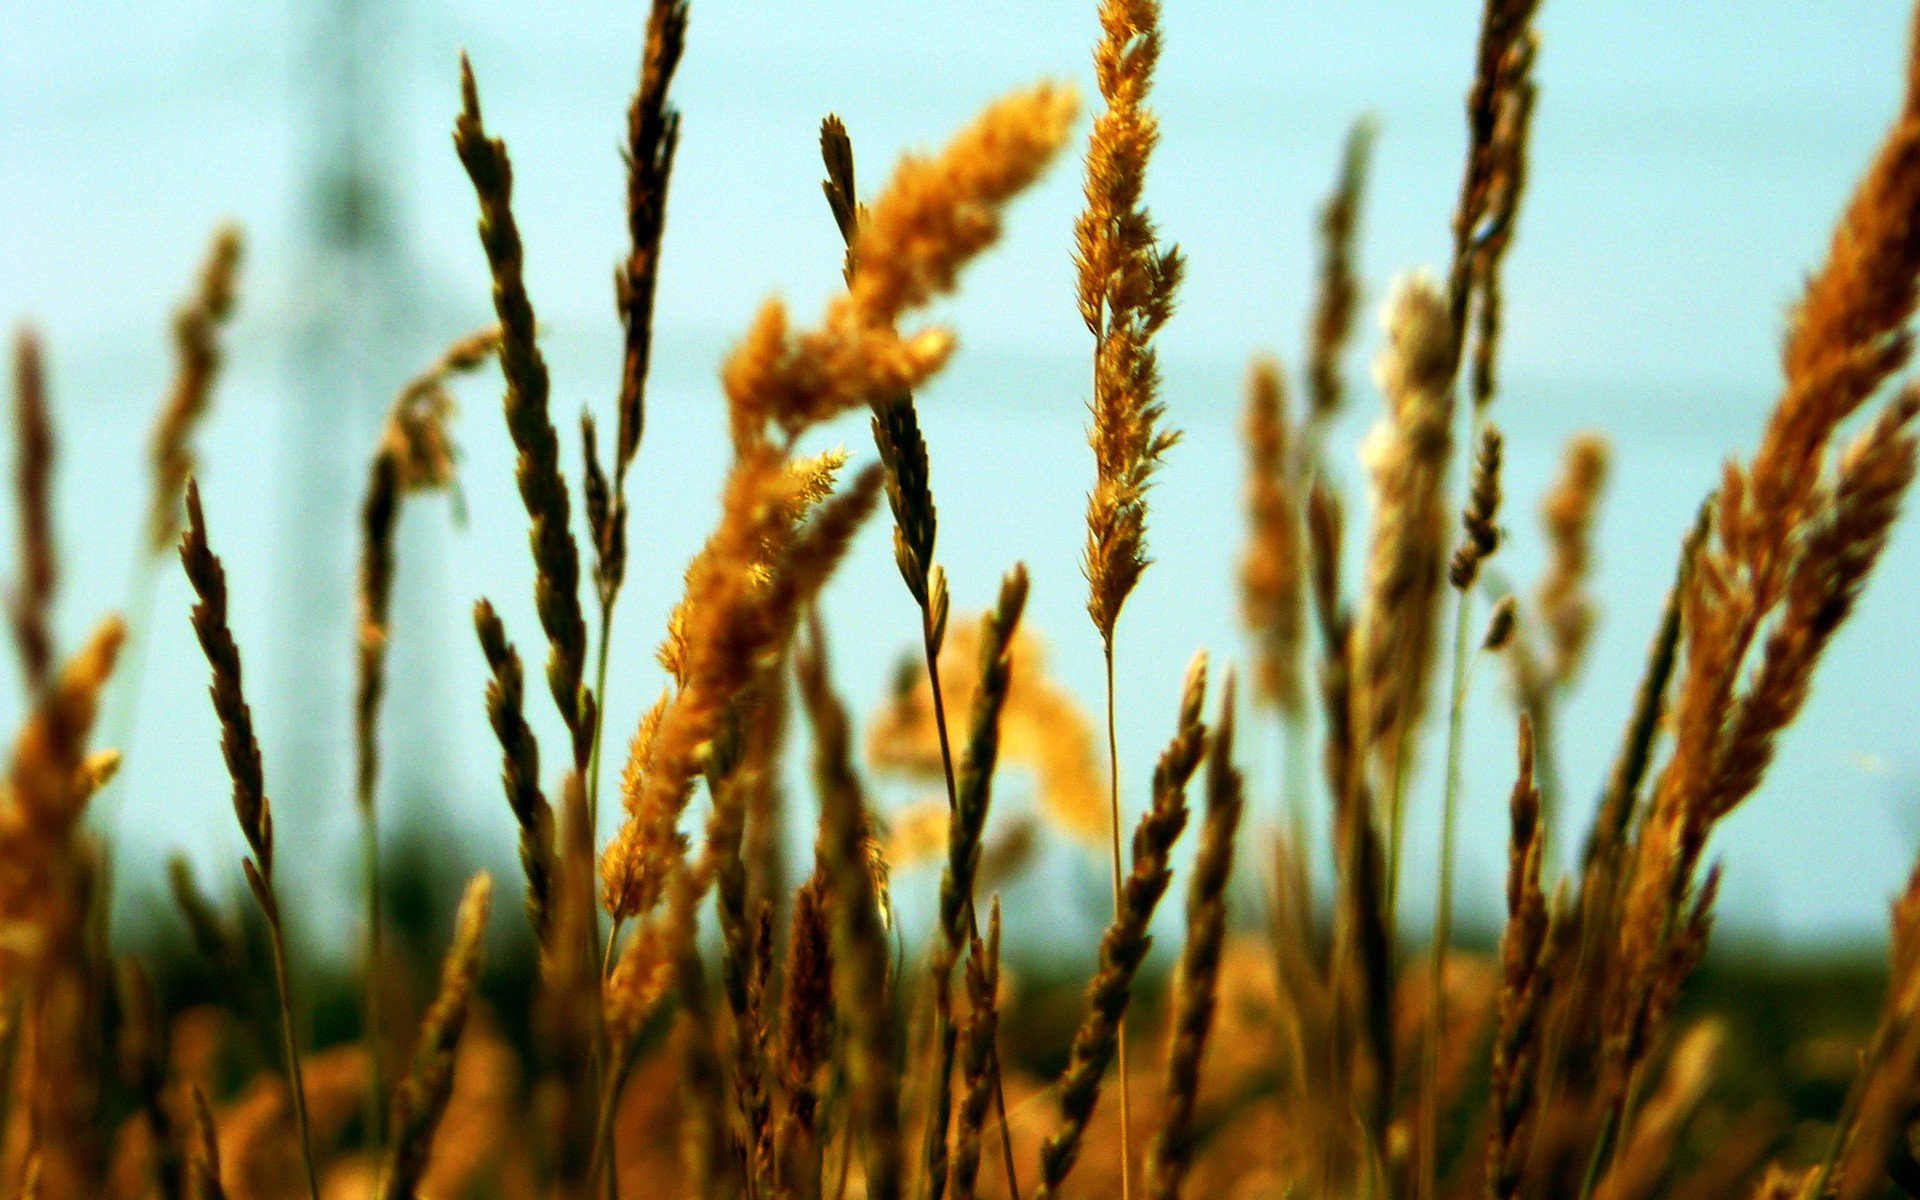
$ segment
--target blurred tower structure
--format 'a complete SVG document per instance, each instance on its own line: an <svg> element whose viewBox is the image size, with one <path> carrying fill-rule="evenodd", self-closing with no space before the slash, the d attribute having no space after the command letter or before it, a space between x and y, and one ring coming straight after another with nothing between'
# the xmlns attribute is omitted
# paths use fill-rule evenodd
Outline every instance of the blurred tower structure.
<svg viewBox="0 0 1920 1200"><path fill-rule="evenodd" d="M279 765L276 797L297 827L338 847L357 832L351 790L351 704L359 508L369 458L389 401L428 353L421 270L405 232L404 183L411 178L395 119L405 95L405 0L313 0L290 84L296 90L299 236L290 283L292 330L281 445L286 487L277 521L276 696L287 698L276 714ZM387 776L422 777L415 764L432 757L433 726L408 696L422 686L395 662L385 735ZM420 580L439 581L438 537L409 536L403 522L399 555L415 585L397 588L395 623L403 638L436 633L440 625L411 619L423 607ZM405 665L430 663L434 655L405 655Z"/></svg>

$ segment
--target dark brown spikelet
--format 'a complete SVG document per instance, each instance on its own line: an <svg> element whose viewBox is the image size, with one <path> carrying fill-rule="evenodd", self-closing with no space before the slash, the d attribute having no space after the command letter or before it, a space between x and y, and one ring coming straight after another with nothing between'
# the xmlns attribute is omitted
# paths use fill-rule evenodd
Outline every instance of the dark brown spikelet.
<svg viewBox="0 0 1920 1200"><path fill-rule="evenodd" d="M644 396L652 345L654 304L670 179L679 137L681 114L667 102L672 80L684 50L689 9L686 0L652 0L639 84L628 111L625 155L627 166L627 221L630 244L629 255L616 274L616 296L624 330L624 352L618 415L615 466L615 495L624 495L624 478L638 450L644 429ZM624 521L624 513L616 507L615 518Z"/></svg>
<svg viewBox="0 0 1920 1200"><path fill-rule="evenodd" d="M1176 248L1162 248L1141 199L1148 160L1158 138L1157 118L1144 105L1160 50L1158 0L1105 0L1101 7L1102 37L1094 51L1095 73L1106 108L1095 120L1086 157L1085 208L1075 224L1079 311L1096 342L1090 438L1096 461L1096 482L1088 500L1088 535L1083 564L1090 585L1089 613L1104 640L1110 643L1121 610L1147 564L1145 536L1146 494L1154 472L1180 435L1158 428L1165 411L1158 398L1159 374L1153 340L1170 314L1185 262Z"/></svg>
<svg viewBox="0 0 1920 1200"><path fill-rule="evenodd" d="M1000 907L997 895L992 905L985 942L976 934L971 937L965 971L968 1016L962 1039L961 1063L963 1090L955 1122L954 1149L949 1174L949 1190L952 1200L974 1200L988 1110L994 1099L999 1009Z"/></svg>
<svg viewBox="0 0 1920 1200"><path fill-rule="evenodd" d="M33 329L23 326L17 331L14 344L15 470L16 519L19 523L17 558L19 576L8 599L9 616L30 693L36 696L45 691L53 674L55 652L52 627L52 606L58 582L51 497L55 444L47 396L41 340Z"/></svg>
<svg viewBox="0 0 1920 1200"><path fill-rule="evenodd" d="M1501 597L1490 612L1481 645L1483 650L1490 653L1497 653L1505 649L1510 643L1516 628L1518 607L1515 598L1510 593Z"/></svg>
<svg viewBox="0 0 1920 1200"><path fill-rule="evenodd" d="M1511 825L1507 895L1508 919L1500 944L1502 982L1493 1052L1487 1160L1488 1193L1496 1200L1518 1196L1536 1107L1535 1077L1539 1068L1540 1019L1547 980L1542 972L1542 956L1547 940L1547 908L1540 882L1543 835L1539 793L1533 783L1533 732L1524 715L1519 725L1519 771L1510 801Z"/></svg>
<svg viewBox="0 0 1920 1200"><path fill-rule="evenodd" d="M1462 515L1463 537L1450 563L1449 580L1455 589L1465 592L1471 589L1478 577L1481 564L1497 550L1501 537L1498 516L1501 498L1500 479L1503 440L1498 429L1490 424L1483 429L1474 464L1467 502Z"/></svg>
<svg viewBox="0 0 1920 1200"><path fill-rule="evenodd" d="M232 784L232 802L236 817L253 857L249 872L270 884L273 873L273 821L264 785L263 765L249 707L243 693L241 658L229 628L226 578L223 565L210 548L197 482L190 477L186 483L187 526L179 550L186 576L199 600L192 609L192 624L211 670L210 695L222 729L221 746Z"/></svg>
<svg viewBox="0 0 1920 1200"><path fill-rule="evenodd" d="M493 279L493 300L501 331L499 357L506 384L503 405L507 427L517 450L516 481L531 524L529 536L535 570L535 602L549 645L547 676L551 692L570 733L575 769L585 771L593 734L592 699L585 686L586 629L579 598L579 555L569 526L570 498L560 466L557 436L549 414L550 377L537 343L535 317L523 278L524 262L520 235L511 209L512 169L504 143L486 134L471 66L463 54L461 62L462 110L455 123L454 144L480 202L479 235Z"/></svg>
<svg viewBox="0 0 1920 1200"><path fill-rule="evenodd" d="M1455 252L1449 280L1450 309L1455 331L1455 356L1464 333L1467 305L1480 263L1482 243L1489 237L1501 238L1512 222L1512 207L1502 208L1502 194L1517 203L1519 188L1504 186L1518 158L1513 143L1501 136L1512 129L1515 98L1530 88L1532 21L1541 0L1485 0L1475 53L1475 68L1467 99L1468 150L1454 222Z"/></svg>
<svg viewBox="0 0 1920 1200"><path fill-rule="evenodd" d="M544 945L549 924L555 863L553 812L540 786L538 744L523 712L523 677L520 659L507 639L502 623L490 603L483 599L475 604L474 624L491 675L486 690L487 715L502 749L502 781L507 801L519 829L520 858L527 880L526 908L534 931Z"/></svg>
<svg viewBox="0 0 1920 1200"><path fill-rule="evenodd" d="M193 291L174 313L175 370L169 393L150 435L151 497L147 527L149 551L157 557L172 549L179 533L181 495L195 467L191 438L204 417L221 360L218 333L231 315L235 294L234 287L242 252L241 234L237 226L225 225L217 229Z"/></svg>
<svg viewBox="0 0 1920 1200"><path fill-rule="evenodd" d="M854 160L850 137L842 120L835 114L830 114L821 120L820 145L826 177L822 182L822 189L847 248L844 273L850 283L854 269L853 245L859 226L863 207L858 203Z"/></svg>
<svg viewBox="0 0 1920 1200"><path fill-rule="evenodd" d="M829 883L818 871L796 893L791 916L784 992L782 996L780 1073L787 1104L776 1125L775 1161L785 1187L805 1197L818 1187L821 1151L817 1121L820 1097L820 1074L831 1053L833 1024L832 960L830 946Z"/></svg>
<svg viewBox="0 0 1920 1200"><path fill-rule="evenodd" d="M911 596L930 614L936 606L933 593L937 515L931 490L929 457L911 391L875 399L872 405L871 429L885 472L887 498L895 526L894 539L896 563ZM846 275L850 284L854 275L853 243L864 211L856 199L853 148L844 125L837 116L830 115L821 122L821 149L826 176L821 186L847 247Z"/></svg>
<svg viewBox="0 0 1920 1200"><path fill-rule="evenodd" d="M1206 728L1201 718L1206 682L1206 660L1202 655L1190 666L1183 690L1177 733L1161 757L1154 774L1151 805L1141 819L1133 837L1131 870L1123 885L1122 904L1101 940L1098 970L1087 988L1087 1011L1074 1037L1069 1064L1057 1085L1061 1124L1041 1148L1039 1200L1056 1193L1073 1167L1100 1093L1102 1078L1116 1053L1120 1026L1131 1000L1133 979L1152 941L1147 931L1155 909L1170 880L1169 855L1189 816L1184 791L1205 750Z"/></svg>
<svg viewBox="0 0 1920 1200"><path fill-rule="evenodd" d="M438 991L422 1019L409 1074L394 1089L389 1119L390 1141L380 1200L413 1200L425 1172L434 1139L452 1093L455 1057L478 980L492 889L490 878L483 872L469 881L459 905L453 941L444 960Z"/></svg>
<svg viewBox="0 0 1920 1200"><path fill-rule="evenodd" d="M1341 360L1350 341L1360 297L1357 261L1358 228L1375 128L1372 119L1364 117L1354 123L1346 139L1339 176L1320 213L1319 229L1321 242L1320 269L1309 330L1307 368L1308 425L1315 439L1345 404L1345 378Z"/></svg>
<svg viewBox="0 0 1920 1200"><path fill-rule="evenodd" d="M1025 565L1018 565L1004 577L996 608L982 619L978 683L974 693L967 745L958 775L955 804L948 825L947 860L941 879L939 903L939 941L931 955L931 988L935 1006L935 1064L929 1087L922 1173L928 1200L942 1200L948 1177L947 1142L951 1079L959 1032L951 1017L952 972L975 929L973 895L999 751L1001 715L1012 680L1012 645L1027 599L1029 583Z"/></svg>
<svg viewBox="0 0 1920 1200"><path fill-rule="evenodd" d="M1305 553L1301 485L1280 367L1271 357L1257 357L1248 371L1242 429L1247 451L1246 502L1249 540L1240 565L1241 617L1255 643L1254 697L1290 717L1299 715L1304 705L1301 658L1305 618Z"/></svg>
<svg viewBox="0 0 1920 1200"><path fill-rule="evenodd" d="M1145 1191L1150 1200L1177 1200L1197 1147L1196 1112L1201 1068L1214 1018L1221 954L1227 922L1227 888L1231 877L1236 836L1243 806L1243 780L1233 760L1235 686L1229 671L1222 688L1219 718L1207 752L1206 810L1189 888L1186 938L1178 970L1172 1034L1167 1071L1166 1098L1160 1129L1149 1149Z"/></svg>
<svg viewBox="0 0 1920 1200"><path fill-rule="evenodd" d="M854 1126L865 1157L867 1195L878 1200L897 1200L903 1191L904 1165L897 1056L900 1040L888 976L888 948L875 876L869 865L870 820L862 788L852 766L850 722L842 702L832 689L821 627L816 620L794 656L800 693L814 730L814 770L822 806L818 853L831 900L833 988L837 1012L848 1027L846 1051Z"/></svg>

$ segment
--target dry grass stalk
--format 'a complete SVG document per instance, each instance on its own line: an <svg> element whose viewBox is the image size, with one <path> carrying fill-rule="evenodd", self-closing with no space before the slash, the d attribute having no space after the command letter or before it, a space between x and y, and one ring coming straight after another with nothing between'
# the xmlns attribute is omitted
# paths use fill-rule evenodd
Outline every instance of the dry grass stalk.
<svg viewBox="0 0 1920 1200"><path fill-rule="evenodd" d="M888 969L888 951L876 882L868 862L867 845L871 838L868 810L851 762L851 737L846 709L832 689L821 627L816 622L794 656L796 673L814 734L814 767L822 804L818 860L831 902L832 987L837 1010L847 1025L846 1060L854 1134L864 1154L865 1194L878 1200L899 1200L905 1179L897 1058L900 1039Z"/></svg>
<svg viewBox="0 0 1920 1200"><path fill-rule="evenodd" d="M1518 1197L1532 1125L1538 1114L1536 1080L1540 1069L1538 1031L1545 986L1542 956L1548 943L1548 908L1540 883L1544 838L1539 793L1533 781L1534 749L1532 727L1523 715L1519 727L1519 771L1510 801L1511 825L1507 895L1507 923L1500 942L1502 985L1493 1051L1487 1160L1488 1193L1496 1200Z"/></svg>
<svg viewBox="0 0 1920 1200"><path fill-rule="evenodd" d="M288 974L283 924L273 876L273 825L259 749L242 684L241 659L228 624L225 570L208 541L197 482L190 477L186 484L187 527L179 550L185 572L199 600L192 612L192 623L212 672L211 698L222 728L222 751L232 783L232 807L252 855L242 860L246 878L266 920L270 932L281 1017L284 1063L298 1128L302 1162L310 1200L320 1199Z"/></svg>
<svg viewBox="0 0 1920 1200"><path fill-rule="evenodd" d="M1018 565L1004 577L996 607L982 622L978 686L973 699L965 757L960 768L939 898L939 940L931 956L931 987L935 1003L934 1066L926 1108L922 1176L927 1200L941 1200L947 1183L951 1078L958 1037L951 1010L952 970L971 939L977 941L978 933L974 910L974 889L998 756L1001 712L1009 694L1013 661L1011 648L1028 596L1028 578L1024 565ZM1017 1190L1009 1170L1010 1190Z"/></svg>
<svg viewBox="0 0 1920 1200"><path fill-rule="evenodd" d="M376 798L379 770L378 721L385 684L392 592L395 572L394 547L402 498L415 492L454 487L455 452L447 427L454 405L445 385L450 376L477 368L498 349L498 332L489 328L456 341L433 365L402 389L388 417L373 458L362 505L355 699L356 798L362 819L367 931L366 1037L371 1057L370 1125L378 1127L385 1102L381 1041L385 1026L380 1013L383 908Z"/></svg>
<svg viewBox="0 0 1920 1200"><path fill-rule="evenodd" d="M527 881L526 907L531 925L542 944L546 944L552 903L555 862L553 814L540 786L538 745L523 713L523 675L519 657L507 639L503 625L490 603L483 599L475 604L474 619L479 641L491 673L485 696L489 720L502 747L502 780L508 804L519 829L519 853Z"/></svg>
<svg viewBox="0 0 1920 1200"><path fill-rule="evenodd" d="M1269 357L1259 357L1248 370L1242 430L1248 457L1247 503L1249 535L1240 570L1242 619L1255 642L1254 697L1295 720L1304 712L1305 697L1300 665L1305 627L1304 601L1305 554L1299 466L1279 363Z"/></svg>
<svg viewBox="0 0 1920 1200"><path fill-rule="evenodd" d="M1098 476L1088 504L1088 534L1084 566L1090 585L1089 612L1104 641L1110 645L1120 611L1145 567L1145 495L1153 473L1179 434L1157 428L1164 411L1157 398L1159 378L1152 340L1170 314L1184 262L1176 248L1161 248L1141 199L1148 160L1158 138L1157 119L1144 105L1160 50L1159 5L1155 0L1106 0L1101 9L1102 36L1094 51L1095 72L1106 108L1095 120L1086 156L1086 205L1075 226L1079 313L1096 340L1091 435Z"/></svg>
<svg viewBox="0 0 1920 1200"><path fill-rule="evenodd" d="M52 513L52 478L55 456L55 440L48 406L41 339L32 328L24 326L17 331L14 344L15 470L16 518L19 524L17 557L19 576L8 602L8 612L30 695L41 695L51 682L55 657L52 610L58 580Z"/></svg>
<svg viewBox="0 0 1920 1200"><path fill-rule="evenodd" d="M1203 757L1207 732L1201 716L1206 684L1206 658L1200 655L1187 670L1175 736L1162 755L1154 773L1151 805L1134 832L1131 870L1124 883L1121 906L1102 938L1097 971L1087 988L1087 1010L1074 1037L1070 1061L1056 1088L1061 1115L1058 1127L1042 1146L1037 1200L1057 1193L1075 1163L1100 1093L1103 1076L1116 1057L1121 1026L1131 999L1133 979L1151 943L1147 928L1170 879L1169 855L1188 818L1184 789Z"/></svg>
<svg viewBox="0 0 1920 1200"><path fill-rule="evenodd" d="M1195 1116L1202 1064L1213 1024L1222 946L1227 924L1227 895L1243 801L1243 781L1233 762L1235 682L1230 670L1222 686L1218 719L1207 750L1206 807L1188 894L1186 936L1178 969L1162 1122L1148 1153L1145 1192L1153 1200L1177 1200L1197 1147Z"/></svg>
<svg viewBox="0 0 1920 1200"><path fill-rule="evenodd" d="M390 1146L379 1193L382 1200L412 1200L425 1173L430 1152L453 1090L454 1061L478 980L492 889L490 877L483 873L470 880L460 902L453 941L444 960L438 992L423 1017L409 1074L395 1087L390 1116Z"/></svg>
<svg viewBox="0 0 1920 1200"><path fill-rule="evenodd" d="M1345 379L1342 362L1350 341L1361 292L1357 261L1359 223L1375 129L1373 121L1363 116L1349 130L1335 187L1321 209L1319 228L1321 246L1320 265L1308 339L1307 376L1309 442L1316 446L1345 403Z"/></svg>
<svg viewBox="0 0 1920 1200"><path fill-rule="evenodd" d="M792 911L782 1001L779 1073L787 1102L777 1121L775 1133L775 1162L782 1189L809 1200L818 1195L822 1163L819 1131L820 1074L828 1062L832 1050L833 964L830 947L829 883L817 870L796 893Z"/></svg>
<svg viewBox="0 0 1920 1200"><path fill-rule="evenodd" d="M226 1200L216 1127L204 1092L196 1086L193 1090L193 1113L198 1152L191 1162L191 1174L196 1200Z"/></svg>
<svg viewBox="0 0 1920 1200"><path fill-rule="evenodd" d="M241 233L236 226L224 225L217 229L193 291L174 313L175 371L170 390L149 439L152 489L147 526L147 550L155 558L171 552L179 535L181 497L196 467L191 438L204 417L222 357L218 334L231 315L242 248Z"/></svg>
<svg viewBox="0 0 1920 1200"><path fill-rule="evenodd" d="M955 1123L954 1146L949 1174L949 1188L952 1200L975 1200L982 1136L995 1090L996 1056L999 1010L1000 905L996 896L992 907L985 942L976 934L971 936L965 971L968 1014L962 1038L961 1067L964 1085Z"/></svg>
<svg viewBox="0 0 1920 1200"><path fill-rule="evenodd" d="M118 1046L121 1074L135 1092L148 1144L149 1166L154 1187L161 1200L187 1200L187 1151L168 1095L169 1041L152 981L136 960L122 959L116 980L121 1016Z"/></svg>
<svg viewBox="0 0 1920 1200"><path fill-rule="evenodd" d="M471 66L463 54L461 62L462 110L455 123L454 142L480 204L479 236L493 279L493 300L500 327L499 359L506 382L503 404L508 429L517 450L516 479L530 522L530 544L535 567L535 602L549 645L547 676L551 693L571 735L574 767L585 774L591 750L594 700L583 682L587 635L579 598L579 555L569 525L570 504L567 486L559 464L558 441L549 412L550 383L546 364L537 344L535 315L525 286L523 248L512 210L512 169L504 143L486 134Z"/></svg>

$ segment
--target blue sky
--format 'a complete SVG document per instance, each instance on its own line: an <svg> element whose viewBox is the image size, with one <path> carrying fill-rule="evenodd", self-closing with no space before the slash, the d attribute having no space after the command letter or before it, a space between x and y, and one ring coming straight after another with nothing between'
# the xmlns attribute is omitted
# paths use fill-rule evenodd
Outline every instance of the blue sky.
<svg viewBox="0 0 1920 1200"><path fill-rule="evenodd" d="M122 595L140 496L140 439L167 374L165 320L215 220L240 219L251 245L230 370L203 446L214 533L233 567L240 633L267 717L269 779L313 840L315 880L351 860L344 778L274 778L281 747L344 727L345 707L300 684L299 660L346 661L346 534L301 523L351 506L378 405L346 401L320 425L287 418L300 365L291 348L328 293L300 201L314 152L312 15L303 7L225 2L37 5L0 1L0 317L32 316L48 333L64 446L62 532L73 563L63 619L70 638ZM1564 724L1568 776L1596 781L1612 748L1678 537L1722 458L1751 445L1774 390L1780 319L1898 99L1908 14L1891 1L1548 4L1531 191L1509 277L1508 389L1497 413L1512 442L1509 572L1530 579L1541 557L1529 512L1568 433L1599 425L1620 451L1600 544L1606 621L1591 671ZM1158 558L1122 626L1124 775L1137 783L1170 719L1180 669L1196 647L1237 655L1231 573L1238 540L1237 381L1254 348L1296 352L1312 266L1311 226L1348 122L1364 110L1381 124L1363 251L1370 313L1396 271L1441 262L1463 139L1461 108L1477 5L1307 0L1290 4L1173 3L1156 101L1165 134L1148 189L1161 228L1191 256L1191 278L1165 338L1168 408L1189 439L1170 461L1151 525ZM1073 79L1090 99L1091 3L696 2L676 95L686 121L668 229L636 575L615 646L628 671L610 701L615 731L625 730L659 685L648 656L685 560L706 529L725 447L712 368L766 293L812 312L838 279L836 236L817 191L816 121L837 110L851 127L868 187L904 146L935 144L993 95L1045 76ZM448 142L459 48L472 53L490 123L513 150L532 286L555 367L557 413L609 409L618 361L609 269L622 250L620 134L645 14L639 4L414 4L377 30L376 110L410 289L368 394L384 394L433 347L488 318L472 201ZM1035 568L1034 616L1061 676L1091 704L1098 698L1098 647L1085 623L1076 558L1089 461L1081 434L1088 346L1072 308L1068 232L1078 204L1078 166L1066 160L1012 214L1006 239L940 315L960 332L962 355L923 400L957 608L979 608L1013 557ZM1903 529L1874 591L1835 650L1769 784L1722 836L1731 926L1813 940L1873 936L1914 852L1920 647L1907 616L1920 599L1920 555ZM431 715L396 732L394 792L435 792L503 864L509 832L495 792L464 610L476 594L495 597L524 644L534 640L523 540L491 381L464 390L468 527L423 504L404 542L395 697ZM179 580L163 581L125 800L143 863L178 841L209 865L235 852ZM829 602L847 690L869 702L913 628L876 528ZM1494 912L1510 740L1491 675L1480 680L1469 750L1467 913ZM300 567L332 581L338 611L290 618L276 589ZM1348 440L1371 420L1369 314ZM1415 830L1435 804L1423 784Z"/></svg>

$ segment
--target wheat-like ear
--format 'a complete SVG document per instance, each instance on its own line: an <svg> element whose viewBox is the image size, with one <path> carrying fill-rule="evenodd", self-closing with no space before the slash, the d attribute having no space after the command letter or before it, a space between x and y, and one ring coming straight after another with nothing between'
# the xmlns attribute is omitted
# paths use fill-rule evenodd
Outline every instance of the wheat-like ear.
<svg viewBox="0 0 1920 1200"><path fill-rule="evenodd" d="M320 1200L292 1000L282 917L274 880L274 832L271 808L266 793L260 752L243 688L241 658L228 624L226 576L223 565L210 546L197 482L190 477L186 484L187 527L179 549L183 567L198 599L191 620L212 673L211 698L222 729L222 749L232 783L232 807L252 855L242 860L246 878L268 924L281 1014L283 1063L292 1095L309 1200Z"/></svg>
<svg viewBox="0 0 1920 1200"><path fill-rule="evenodd" d="M150 436L151 493L147 526L147 551L157 557L172 551L180 529L180 506L184 489L196 466L191 441L207 410L213 386L222 358L218 334L230 317L235 299L235 285L242 254L242 237L237 226L223 225L216 231L194 288L174 314L175 370L169 392Z"/></svg>
<svg viewBox="0 0 1920 1200"><path fill-rule="evenodd" d="M1510 801L1511 825L1507 895L1507 924L1500 943L1502 979L1493 1055L1487 1159L1488 1194L1496 1200L1510 1200L1520 1194L1530 1128L1538 1113L1536 1078L1541 1065L1539 1027L1547 982L1541 965L1547 938L1547 907L1540 883L1544 838L1539 795L1533 780L1534 750L1531 726L1523 715L1519 727L1519 770Z"/></svg>
<svg viewBox="0 0 1920 1200"><path fill-rule="evenodd" d="M1176 735L1161 756L1154 774L1151 804L1133 835L1131 869L1121 893L1122 904L1101 940L1098 969L1087 989L1087 1010L1074 1037L1069 1063L1057 1086L1061 1117L1058 1129L1045 1141L1040 1154L1040 1182L1035 1195L1040 1200L1056 1193L1077 1161L1081 1144L1099 1097L1103 1076L1116 1057L1121 1026L1131 1001L1133 980L1151 943L1147 928L1170 880L1170 852L1188 820L1185 787L1202 759L1207 732L1201 717L1206 681L1206 658L1202 654L1189 666L1182 694Z"/></svg>
<svg viewBox="0 0 1920 1200"><path fill-rule="evenodd" d="M1362 117L1349 130L1336 183L1320 211L1320 265L1309 329L1306 370L1308 418L1307 429L1311 446L1317 447L1331 421L1344 408L1346 385L1342 366L1362 296L1357 263L1360 210L1365 196L1368 166L1376 130L1372 117Z"/></svg>
<svg viewBox="0 0 1920 1200"><path fill-rule="evenodd" d="M499 359L506 383L503 404L507 426L517 451L516 480L530 523L529 537L535 569L535 605L549 643L547 674L550 691L571 735L574 768L585 774L591 749L594 699L584 685L586 629L579 598L579 555L571 530L569 492L559 464L558 440L549 412L550 383L547 367L536 340L536 320L524 280L524 254L512 207L512 169L504 142L489 136L483 124L472 65L461 55L462 110L455 122L454 144L480 202L479 235L492 277L494 305L500 327Z"/></svg>
<svg viewBox="0 0 1920 1200"><path fill-rule="evenodd" d="M17 559L19 576L8 599L8 613L30 693L42 694L51 681L55 655L52 626L52 608L58 581L51 498L55 443L48 403L41 341L36 331L24 325L16 333L14 345L15 486L16 518L19 524Z"/></svg>
<svg viewBox="0 0 1920 1200"><path fill-rule="evenodd" d="M1230 670L1222 686L1217 723L1207 749L1205 785L1206 808L1189 886L1186 937L1176 975L1173 1027L1168 1059L1165 1106L1160 1129L1148 1153L1146 1193L1150 1200L1177 1200L1198 1144L1195 1122L1201 1068L1213 1023L1227 916L1227 896L1243 802L1243 780L1234 764L1235 680Z"/></svg>
<svg viewBox="0 0 1920 1200"><path fill-rule="evenodd" d="M380 1200L412 1200L424 1174L436 1133L452 1092L455 1058L479 976L492 888L490 878L483 872L469 881L459 904L453 941L444 960L438 991L421 1022L410 1072L395 1088L389 1119L391 1144L384 1167Z"/></svg>

